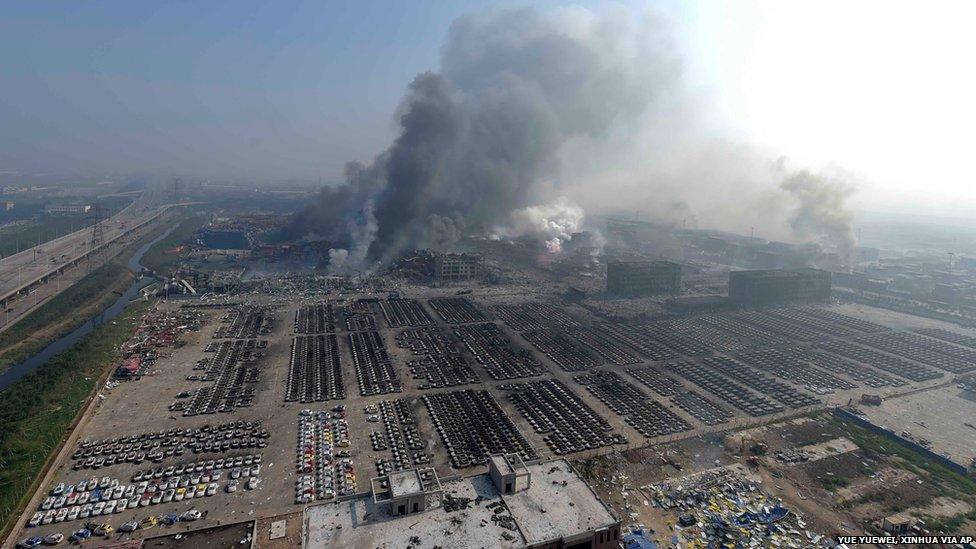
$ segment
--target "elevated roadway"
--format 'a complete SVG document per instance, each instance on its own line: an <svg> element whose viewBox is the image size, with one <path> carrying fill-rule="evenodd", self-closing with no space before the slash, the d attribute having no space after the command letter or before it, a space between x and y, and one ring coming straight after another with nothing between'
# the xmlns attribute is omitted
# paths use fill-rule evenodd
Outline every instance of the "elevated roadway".
<svg viewBox="0 0 976 549"><path fill-rule="evenodd" d="M88 227L0 260L0 332L38 305L53 297L79 280L88 272L87 265L91 262L93 269L115 254L121 246L129 242L130 237L139 236L151 229L172 209L187 204L170 204L154 207L132 204L112 217L102 221L102 239L100 244L92 248L92 228Z"/></svg>

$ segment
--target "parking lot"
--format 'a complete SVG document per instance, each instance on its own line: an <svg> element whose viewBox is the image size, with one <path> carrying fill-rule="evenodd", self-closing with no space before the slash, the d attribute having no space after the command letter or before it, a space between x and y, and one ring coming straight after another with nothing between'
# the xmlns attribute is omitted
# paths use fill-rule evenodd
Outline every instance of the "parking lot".
<svg viewBox="0 0 976 549"><path fill-rule="evenodd" d="M908 360L848 340L879 332L875 324L827 311L738 316L711 315L676 321L619 324L589 317L580 309L483 293L455 299L450 289L400 288L401 298L346 296L341 302L320 297L303 300L256 294L247 296L248 309L205 307L203 329L183 335L185 344L164 351L146 376L104 390L24 518L30 518L55 488L106 477L123 488L112 513L45 524L24 531L36 536L58 531L67 536L89 521L120 526L128 522L200 511L200 519L110 536L121 539L278 516L341 494L367 491L370 477L405 467L432 466L442 475L484 473L487 454L514 451L527 456L587 456L685 437L825 405L842 403L868 389L884 393L945 382L939 377L911 380L911 375L932 368L912 362L912 370L892 366ZM89 469L82 450L82 469L73 470L79 440L125 439L108 444L144 443L148 436L160 446L118 448L116 462ZM801 324L816 332L799 347L778 331L799 331ZM227 448L197 434L216 432L233 423ZM886 361L872 368L857 363L858 357L879 358ZM829 351L855 349L859 355L845 358ZM247 477L235 459L250 456ZM777 342L776 351L748 352ZM259 482L249 481L260 459Z"/></svg>

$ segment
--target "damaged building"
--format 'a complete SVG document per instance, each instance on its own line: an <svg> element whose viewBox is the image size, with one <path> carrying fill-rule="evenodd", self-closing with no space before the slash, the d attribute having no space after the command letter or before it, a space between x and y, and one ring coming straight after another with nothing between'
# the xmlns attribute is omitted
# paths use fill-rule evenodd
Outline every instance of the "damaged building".
<svg viewBox="0 0 976 549"><path fill-rule="evenodd" d="M831 292L831 277L829 271L810 268L797 269L754 270L750 271L733 271L729 273L729 301L734 306L748 308L774 307L794 303L829 303Z"/></svg>
<svg viewBox="0 0 976 549"><path fill-rule="evenodd" d="M628 260L617 260L608 262L607 269L607 292L612 295L619 296L637 296L680 293L682 265L670 261Z"/></svg>
<svg viewBox="0 0 976 549"><path fill-rule="evenodd" d="M484 272L483 259L481 255L469 253L448 253L446 254L437 254L434 260L434 275L439 282L448 283L481 279Z"/></svg>

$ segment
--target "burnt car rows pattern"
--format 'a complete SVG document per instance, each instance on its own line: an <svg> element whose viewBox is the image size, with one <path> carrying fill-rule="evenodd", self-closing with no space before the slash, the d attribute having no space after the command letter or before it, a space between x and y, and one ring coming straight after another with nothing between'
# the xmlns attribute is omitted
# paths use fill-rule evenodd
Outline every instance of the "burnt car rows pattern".
<svg viewBox="0 0 976 549"><path fill-rule="evenodd" d="M625 422L633 427L645 437L650 438L669 435L690 430L691 426L684 420L670 411L666 407L645 394L614 372L606 371L599 371L577 377L573 379L582 385L616 414L623 417Z"/></svg>
<svg viewBox="0 0 976 549"><path fill-rule="evenodd" d="M418 328L404 331L396 336L396 342L399 347L410 350L416 358L408 360L406 364L414 378L425 380L420 389L437 388L469 384L478 382L478 378L465 356L460 353L452 336L445 328Z"/></svg>
<svg viewBox="0 0 976 549"><path fill-rule="evenodd" d="M461 390L451 392L427 394L422 397L438 433L455 468L463 468L487 463L489 456L497 454L517 453L525 460L532 460L538 457L527 441L488 391Z"/></svg>
<svg viewBox="0 0 976 549"><path fill-rule="evenodd" d="M559 455L618 444L623 444L627 442L623 436L613 431L609 423L601 417L563 384L557 380L545 379L536 381L510 385L505 387L509 392L508 398L536 431L545 435L544 440L553 452Z"/></svg>
<svg viewBox="0 0 976 549"><path fill-rule="evenodd" d="M289 370L286 381L285 401L316 402L346 398L343 383L340 353L336 334L320 334L307 336L296 336L292 342Z"/></svg>

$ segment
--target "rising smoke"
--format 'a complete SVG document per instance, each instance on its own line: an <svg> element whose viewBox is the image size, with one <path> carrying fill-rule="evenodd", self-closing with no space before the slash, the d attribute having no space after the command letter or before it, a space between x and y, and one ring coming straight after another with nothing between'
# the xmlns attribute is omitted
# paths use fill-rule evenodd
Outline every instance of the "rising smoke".
<svg viewBox="0 0 976 549"><path fill-rule="evenodd" d="M779 187L789 193L796 199L798 205L790 220L791 227L799 237L826 237L835 247L844 265L850 265L856 243L853 227L853 215L846 205L847 200L854 190L851 184L842 175L816 174L806 170L798 170L787 174Z"/></svg>
<svg viewBox="0 0 976 549"><path fill-rule="evenodd" d="M658 23L655 19L638 22L597 16L580 8L544 13L526 9L463 17L452 24L442 55L440 71L421 74L413 80L399 110L400 134L392 146L368 166L350 166L344 185L323 189L318 202L297 217L293 233L321 235L349 251L345 266L378 261L411 247L449 247L464 231L518 236L531 233L552 240L566 237L582 220L582 209L564 200L549 203L561 184L560 153L569 142L600 141L646 111L670 85L676 72L670 49L652 49L643 38Z"/></svg>
<svg viewBox="0 0 976 549"><path fill-rule="evenodd" d="M439 71L420 74L412 81L398 111L399 137L369 165L349 164L344 185L323 189L317 202L296 217L291 236L320 235L334 246L343 271L368 268L407 249L419 247L450 249L464 233L510 238L528 236L543 240L553 252L583 223L583 203L588 208L641 210L640 202L655 203L647 211L669 210L668 205L682 204L682 220L696 215L688 204L698 204L699 217L717 218L697 198L715 199L715 208L728 213L735 204L744 210L760 198L748 197L742 181L753 182L753 172L741 168L739 146L714 146L715 139L700 129L698 109L686 99L679 58L674 52L667 26L656 15L612 11L597 14L579 7L542 12L531 9L496 11L463 17L453 22L443 47ZM793 227L808 233L823 227L826 217L808 194L783 184L801 203ZM766 172L763 193L777 187ZM651 164L654 170L626 167Z"/></svg>
<svg viewBox="0 0 976 549"><path fill-rule="evenodd" d="M584 217L584 211L581 207L564 197L560 197L549 204L531 206L513 211L504 222L493 230L492 236L505 238L528 237L544 241L548 250L553 253L561 252L562 242L571 238L572 234L581 230Z"/></svg>

